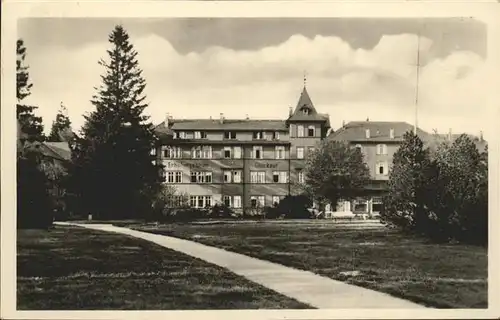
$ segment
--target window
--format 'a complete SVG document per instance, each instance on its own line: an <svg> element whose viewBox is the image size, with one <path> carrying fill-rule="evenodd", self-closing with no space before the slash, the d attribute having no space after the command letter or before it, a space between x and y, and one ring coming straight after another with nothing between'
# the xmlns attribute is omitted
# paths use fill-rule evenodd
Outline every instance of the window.
<svg viewBox="0 0 500 320"><path fill-rule="evenodd" d="M233 171L233 182L236 183L241 183L241 178L242 174L241 171L237 170L235 171Z"/></svg>
<svg viewBox="0 0 500 320"><path fill-rule="evenodd" d="M232 152L231 147L224 147L224 158L228 159L231 158L231 154Z"/></svg>
<svg viewBox="0 0 500 320"><path fill-rule="evenodd" d="M182 156L182 148L180 147L165 146L164 148L163 146L163 157L166 158L181 158Z"/></svg>
<svg viewBox="0 0 500 320"><path fill-rule="evenodd" d="M272 196L272 204L273 206L277 206L281 201L282 200L283 200L285 196Z"/></svg>
<svg viewBox="0 0 500 320"><path fill-rule="evenodd" d="M232 207L232 197L230 196L223 196L223 204L227 207L229 208Z"/></svg>
<svg viewBox="0 0 500 320"><path fill-rule="evenodd" d="M308 156L310 156L314 153L315 149L314 147L308 147Z"/></svg>
<svg viewBox="0 0 500 320"><path fill-rule="evenodd" d="M368 140L370 137L370 131L371 130L367 129L365 131L365 136Z"/></svg>
<svg viewBox="0 0 500 320"><path fill-rule="evenodd" d="M265 132L263 131L257 131L259 132L254 132L253 135L253 139L265 139L266 137Z"/></svg>
<svg viewBox="0 0 500 320"><path fill-rule="evenodd" d="M213 158L212 157L212 150L211 146L203 146L202 149L202 158L209 159Z"/></svg>
<svg viewBox="0 0 500 320"><path fill-rule="evenodd" d="M302 108L302 111L304 115L309 115L310 111L308 108Z"/></svg>
<svg viewBox="0 0 500 320"><path fill-rule="evenodd" d="M224 139L236 139L236 132L234 131L228 131L224 132Z"/></svg>
<svg viewBox="0 0 500 320"><path fill-rule="evenodd" d="M197 197L195 196L190 196L190 207L191 207L195 208L197 204Z"/></svg>
<svg viewBox="0 0 500 320"><path fill-rule="evenodd" d="M298 125L297 128L297 136L299 137L303 137L304 135L304 126L300 125Z"/></svg>
<svg viewBox="0 0 500 320"><path fill-rule="evenodd" d="M191 182L194 183L211 183L212 181L212 172L191 172Z"/></svg>
<svg viewBox="0 0 500 320"><path fill-rule="evenodd" d="M284 159L285 157L285 147L283 146L276 146L275 151L275 155L276 159Z"/></svg>
<svg viewBox="0 0 500 320"><path fill-rule="evenodd" d="M207 137L207 136L206 132L196 131L194 133L194 138L197 139L206 139Z"/></svg>
<svg viewBox="0 0 500 320"><path fill-rule="evenodd" d="M233 199L233 207L236 208L241 208L241 196L234 196Z"/></svg>
<svg viewBox="0 0 500 320"><path fill-rule="evenodd" d="M265 183L265 172L263 171L251 171L250 174L251 179L251 183Z"/></svg>
<svg viewBox="0 0 500 320"><path fill-rule="evenodd" d="M257 207L261 207L265 206L265 197L263 196L251 196L251 205L253 208Z"/></svg>
<svg viewBox="0 0 500 320"><path fill-rule="evenodd" d="M272 196L272 202L273 206L277 206L278 205L280 201L280 197L278 196Z"/></svg>
<svg viewBox="0 0 500 320"><path fill-rule="evenodd" d="M240 159L242 154L241 149L241 147L237 146L235 146L233 152L234 150L234 158L236 159Z"/></svg>
<svg viewBox="0 0 500 320"><path fill-rule="evenodd" d="M288 172L286 171L274 171L273 174L273 182L276 183L287 183L288 181Z"/></svg>
<svg viewBox="0 0 500 320"><path fill-rule="evenodd" d="M395 135L394 137L394 129L391 128L390 130L390 134L389 134L391 139L394 139Z"/></svg>
<svg viewBox="0 0 500 320"><path fill-rule="evenodd" d="M308 137L314 137L315 135L315 127L311 125L311 126L308 127Z"/></svg>
<svg viewBox="0 0 500 320"><path fill-rule="evenodd" d="M304 183L305 179L305 175L303 171L299 171L298 174L298 182L300 183Z"/></svg>
<svg viewBox="0 0 500 320"><path fill-rule="evenodd" d="M212 158L212 150L211 146L198 146L192 148L192 158L201 158L208 159Z"/></svg>
<svg viewBox="0 0 500 320"><path fill-rule="evenodd" d="M181 130L178 134L179 138L181 139L185 139L186 137L186 132L182 131Z"/></svg>
<svg viewBox="0 0 500 320"><path fill-rule="evenodd" d="M254 159L262 159L263 157L263 150L262 146L254 146L253 149L253 153Z"/></svg>
<svg viewBox="0 0 500 320"><path fill-rule="evenodd" d="M273 133L273 140L279 140L280 138L280 133L277 131Z"/></svg>
<svg viewBox="0 0 500 320"><path fill-rule="evenodd" d="M292 137L293 136L292 133L293 129L292 131L292 127L290 124L289 131L289 136Z"/></svg>
<svg viewBox="0 0 500 320"><path fill-rule="evenodd" d="M237 183L241 183L241 171L239 170L235 170L231 171L229 170L225 170L224 173L224 182L227 183L232 183L230 182Z"/></svg>
<svg viewBox="0 0 500 320"><path fill-rule="evenodd" d="M226 183L230 183L232 179L231 180L232 174L232 172L230 171L224 171L224 182Z"/></svg>
<svg viewBox="0 0 500 320"><path fill-rule="evenodd" d="M167 171L165 174L165 182L168 183L182 183L182 173L179 171Z"/></svg>
<svg viewBox="0 0 500 320"><path fill-rule="evenodd" d="M155 156L156 154L156 148L152 148L150 152L150 156L151 155Z"/></svg>
<svg viewBox="0 0 500 320"><path fill-rule="evenodd" d="M387 175L388 173L388 167L387 162L378 162L376 166L376 174L379 175Z"/></svg>
<svg viewBox="0 0 500 320"><path fill-rule="evenodd" d="M182 206L184 201L183 196L179 195L174 195L167 198L167 206L170 208L178 208Z"/></svg>
<svg viewBox="0 0 500 320"><path fill-rule="evenodd" d="M378 144L377 147L377 154L380 155L386 155L387 153L387 145L385 144Z"/></svg>
<svg viewBox="0 0 500 320"><path fill-rule="evenodd" d="M211 207L212 205L212 196L190 196L190 206L194 208L202 208Z"/></svg>
<svg viewBox="0 0 500 320"><path fill-rule="evenodd" d="M297 147L297 158L300 159L304 159L304 148L302 147Z"/></svg>

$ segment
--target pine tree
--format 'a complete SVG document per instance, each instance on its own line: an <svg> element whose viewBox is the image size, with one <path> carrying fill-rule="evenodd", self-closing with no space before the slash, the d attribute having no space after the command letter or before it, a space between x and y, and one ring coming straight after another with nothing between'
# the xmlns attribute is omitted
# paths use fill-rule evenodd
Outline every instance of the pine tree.
<svg viewBox="0 0 500 320"><path fill-rule="evenodd" d="M324 140L318 149L308 158L305 173L305 188L317 201L328 200L334 207L339 200L349 200L358 196L360 192L369 180L369 169L364 161L362 153L357 148L353 148L347 144L342 142L328 140Z"/></svg>
<svg viewBox="0 0 500 320"><path fill-rule="evenodd" d="M107 51L109 62L102 59L98 63L105 69L101 85L96 89L97 93L91 101L96 110L85 116L86 121L82 129L82 135L73 151L72 187L78 195L83 209L99 218L135 218L144 217L151 208L155 197L161 189L160 167L156 165L151 150L156 142L153 126L143 114L146 107L144 91L146 84L136 58L137 54L129 40L129 36L122 26L116 26L108 38L111 48Z"/></svg>
<svg viewBox="0 0 500 320"><path fill-rule="evenodd" d="M34 141L44 141L42 118L35 116L34 111L38 107L23 104L23 100L28 97L31 93L32 84L29 79L28 66L25 65L26 49L23 40L19 39L17 42L17 51L16 49L17 57L16 61L17 93L17 118L20 123L22 132L26 135L26 139L31 142Z"/></svg>
<svg viewBox="0 0 500 320"><path fill-rule="evenodd" d="M425 149L422 140L412 132L407 132L403 137L403 141L400 147L393 157L393 162L389 178L389 194L385 200L385 208L381 214L381 218L385 223L396 226L408 231L419 232L424 232L429 226L428 200L432 193L432 188L433 184L432 180L435 175L435 171L430 160L429 151Z"/></svg>
<svg viewBox="0 0 500 320"><path fill-rule="evenodd" d="M53 122L50 134L47 140L53 142L58 142L67 141L68 138L70 138L71 130L71 122L67 114L67 110L65 106L61 102L60 110L59 110L55 120Z"/></svg>

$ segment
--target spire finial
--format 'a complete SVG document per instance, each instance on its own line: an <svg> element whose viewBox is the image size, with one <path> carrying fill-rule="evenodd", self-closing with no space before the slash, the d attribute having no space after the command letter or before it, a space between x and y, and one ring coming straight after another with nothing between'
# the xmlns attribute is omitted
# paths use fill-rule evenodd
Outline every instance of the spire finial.
<svg viewBox="0 0 500 320"><path fill-rule="evenodd" d="M304 88L306 88L307 82L307 73L305 69L304 71L303 79L304 83Z"/></svg>

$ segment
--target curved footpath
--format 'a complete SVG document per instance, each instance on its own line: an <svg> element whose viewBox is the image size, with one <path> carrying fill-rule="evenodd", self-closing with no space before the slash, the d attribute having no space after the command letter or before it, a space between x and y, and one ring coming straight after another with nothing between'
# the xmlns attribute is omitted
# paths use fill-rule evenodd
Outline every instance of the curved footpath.
<svg viewBox="0 0 500 320"><path fill-rule="evenodd" d="M150 241L159 245L203 260L225 268L256 283L316 308L321 309L375 308L386 309L396 308L405 309L426 308L421 305L383 293L348 284L309 272L292 268L221 249L182 239L133 230L108 224L77 224L61 222L56 222L57 225L72 225L97 230L119 233Z"/></svg>

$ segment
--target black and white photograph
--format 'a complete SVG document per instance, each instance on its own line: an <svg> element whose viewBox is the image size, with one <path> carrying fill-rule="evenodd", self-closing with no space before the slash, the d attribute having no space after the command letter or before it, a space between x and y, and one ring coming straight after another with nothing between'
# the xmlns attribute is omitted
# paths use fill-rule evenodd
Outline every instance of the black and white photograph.
<svg viewBox="0 0 500 320"><path fill-rule="evenodd" d="M25 311L221 311L305 311L349 309L362 314L364 309L404 310L403 318L426 311L491 310L496 281L491 283L493 210L497 210L498 148L499 105L492 94L499 83L491 80L491 25L476 16L279 16L151 16L115 16L111 10L109 16L24 16L16 18L8 47L2 39L2 52L12 51L11 73L7 73L2 57L2 81L6 76L16 88L17 97L2 103L2 135L12 146L12 155L6 156L2 140L2 191L8 178L10 211L2 210L3 230L12 233L12 312ZM13 134L5 133L7 121L12 127L16 114L16 145ZM10 160L11 173L3 163Z"/></svg>

